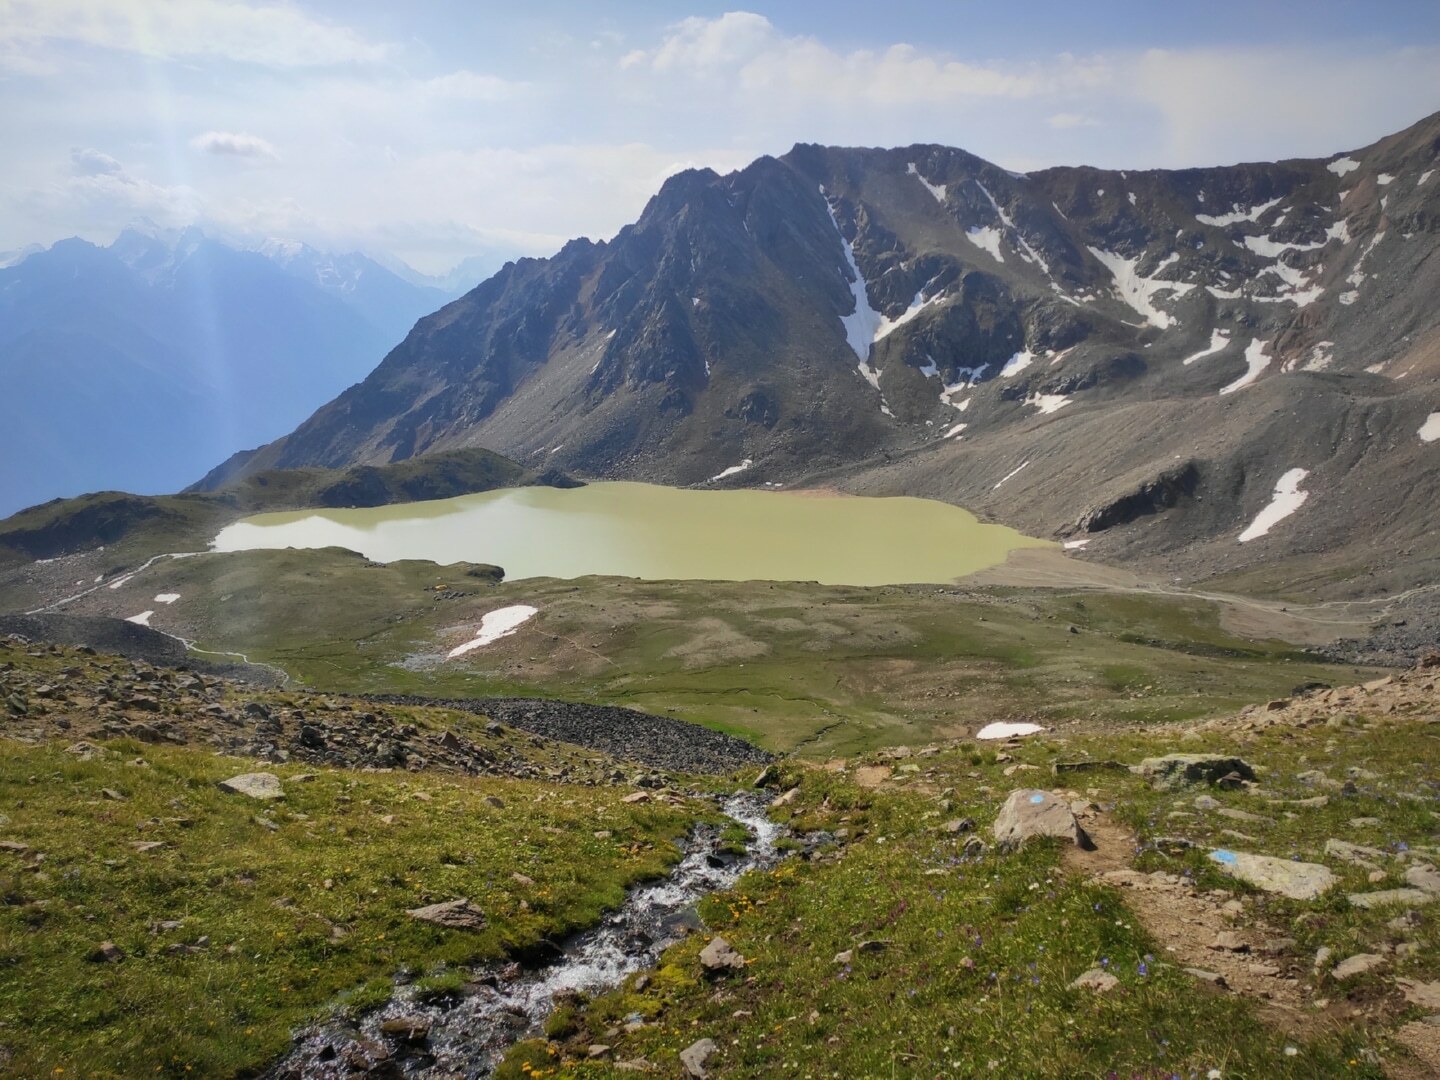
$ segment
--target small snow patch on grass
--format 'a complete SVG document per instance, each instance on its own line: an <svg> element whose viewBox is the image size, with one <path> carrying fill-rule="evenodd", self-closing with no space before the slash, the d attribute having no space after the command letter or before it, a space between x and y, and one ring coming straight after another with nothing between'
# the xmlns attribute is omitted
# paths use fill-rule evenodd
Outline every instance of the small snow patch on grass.
<svg viewBox="0 0 1440 1080"><path fill-rule="evenodd" d="M999 740L1035 734L1044 731L1043 726L1032 723L1010 722L994 722L983 727L974 737L978 740Z"/></svg>
<svg viewBox="0 0 1440 1080"><path fill-rule="evenodd" d="M488 612L482 618L480 629L475 638L449 651L448 658L456 658L516 632L518 628L535 615L539 609L528 605L513 605Z"/></svg>

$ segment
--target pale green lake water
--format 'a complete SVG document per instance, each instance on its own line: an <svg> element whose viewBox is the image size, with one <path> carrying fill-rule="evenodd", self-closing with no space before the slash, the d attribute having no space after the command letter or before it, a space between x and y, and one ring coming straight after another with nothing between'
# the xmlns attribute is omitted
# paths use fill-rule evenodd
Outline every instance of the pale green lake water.
<svg viewBox="0 0 1440 1080"><path fill-rule="evenodd" d="M648 579L791 580L857 585L945 582L1002 562L1014 548L1054 546L1002 526L982 524L966 510L936 501L905 497L849 497L767 491L697 491L626 482L605 482L567 490L539 487L507 489L443 500L370 508L287 512L258 515L224 528L215 541L216 551L341 546L383 562L405 559L498 564L508 579L610 575Z"/></svg>

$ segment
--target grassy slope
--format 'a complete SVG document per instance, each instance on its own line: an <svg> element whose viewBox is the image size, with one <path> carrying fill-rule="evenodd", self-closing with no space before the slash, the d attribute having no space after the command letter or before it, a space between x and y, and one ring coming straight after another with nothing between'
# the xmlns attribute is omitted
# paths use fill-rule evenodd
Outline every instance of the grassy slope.
<svg viewBox="0 0 1440 1080"><path fill-rule="evenodd" d="M345 552L285 551L212 555L158 565L118 590L103 589L69 610L127 615L157 607L152 626L283 666L302 683L324 689L411 692L439 695L542 694L664 711L755 739L770 748L818 757L960 734L995 719L1032 719L1054 726L1160 722L1215 715L1287 692L1304 681L1353 682L1366 673L1307 660L1281 642L1244 640L1221 630L1218 608L1208 601L1051 590L829 587L794 583L643 582L627 579L529 580L493 587L457 568L408 561L378 567ZM447 649L470 637L484 612L513 603L534 604L541 613L518 633L457 661L440 660ZM170 607L151 602L162 589L182 594ZM437 602L436 583L468 595ZM428 666L399 665L417 653L435 658Z"/></svg>
<svg viewBox="0 0 1440 1080"><path fill-rule="evenodd" d="M1388 924L1396 910L1355 910L1344 899L1344 891L1396 887L1402 865L1391 861L1387 881L1367 884L1363 870L1336 865L1342 885L1326 898L1306 903L1260 894L1211 870L1201 851L1169 858L1148 843L1160 834L1235 847L1231 819L1193 813L1194 791L1156 793L1128 774L1090 773L1075 784L1136 828L1143 848L1138 867L1193 874L1202 885L1245 900L1249 915L1296 937L1293 953L1304 972L1315 949L1327 945L1343 957L1406 939L1419 948L1342 988L1318 974L1302 978L1329 1017L1286 1033L1263 1022L1256 1002L1211 990L1185 973L1127 909L1123 893L1062 869L1061 847L1041 843L1014 854L964 855L966 837L938 829L943 820L971 815L984 838L1005 792L1028 783L1050 788L1049 763L1085 756L1131 760L1176 749L1176 732L1032 741L1013 754L1043 770L1008 778L993 755L960 748L900 765L894 781L870 792L831 772L792 770L801 787L795 827L851 831L842 858L790 863L743 879L735 890L702 906L709 932L672 948L644 990L632 979L624 990L601 997L545 1042L515 1047L501 1075L622 1076L612 1065L582 1061L589 1043L609 1043L616 1061L644 1057L665 1073L676 1070L679 1052L703 1036L717 1041L711 1072L726 1077L1022 1076L1027 1077L1381 1077L1381 1060L1405 1060L1388 1032L1418 1012L1383 991L1388 977L1440 978L1440 911L1420 906L1418 923L1400 933ZM1422 721L1372 727L1359 714L1349 726L1243 736L1222 732L1184 741L1185 751L1238 751L1263 770L1265 795L1294 799L1316 794L1294 776L1322 762L1334 777L1355 766L1376 774L1351 795L1243 827L1253 835L1245 850L1324 861L1323 840L1333 835L1393 852L1440 837L1433 770L1415 755L1416 740L1428 737ZM700 975L697 954L713 932L722 934L749 959L744 979L726 978L718 988ZM1077 975L1099 964L1117 976L1121 986L1104 996L1068 988ZM1255 794L1209 791L1232 808L1267 809ZM637 1012L653 1024L618 1036L614 1026ZM880 952L856 951L848 965L834 958L865 940L882 942Z"/></svg>
<svg viewBox="0 0 1440 1080"><path fill-rule="evenodd" d="M622 790L561 787L512 781L322 770L309 782L287 782L284 803L264 804L219 790L215 782L257 765L197 751L118 742L96 761L82 761L58 748L8 745L0 759L0 803L6 810L5 839L29 845L29 853L0 853L0 1017L0 1036L15 1074L37 1076L70 1067L87 1076L226 1075L257 1069L287 1048L290 1030L332 1005L358 1007L387 997L392 976L403 967L434 975L449 966L499 957L510 947L587 925L620 900L625 885L661 871L694 813L673 807L621 805ZM486 912L490 926L478 933L444 930L409 919L406 908L466 895ZM103 940L114 941L127 955L119 964L94 963L85 958ZM209 944L194 953L166 955L166 946L205 938ZM140 854L131 843L152 839L166 846ZM292 778L298 768L259 766ZM512 872L523 872L534 885L512 882ZM177 930L158 929L165 920L183 921Z"/></svg>

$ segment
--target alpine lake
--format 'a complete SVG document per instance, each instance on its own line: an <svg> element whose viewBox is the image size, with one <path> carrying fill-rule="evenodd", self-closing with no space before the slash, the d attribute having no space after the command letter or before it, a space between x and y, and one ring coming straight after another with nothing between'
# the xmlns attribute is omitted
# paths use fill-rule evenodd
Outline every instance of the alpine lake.
<svg viewBox="0 0 1440 1080"><path fill-rule="evenodd" d="M1002 526L983 523L964 509L936 501L910 497L862 497L812 491L679 489L634 482L599 482L572 489L540 487L511 488L441 500L368 508L309 510L257 515L224 528L213 543L216 551L336 547L352 549L379 563L413 558L445 565L460 561L503 566L508 580L606 575L655 580L801 581L860 586L947 582L1000 563L1016 548L1057 546Z"/></svg>

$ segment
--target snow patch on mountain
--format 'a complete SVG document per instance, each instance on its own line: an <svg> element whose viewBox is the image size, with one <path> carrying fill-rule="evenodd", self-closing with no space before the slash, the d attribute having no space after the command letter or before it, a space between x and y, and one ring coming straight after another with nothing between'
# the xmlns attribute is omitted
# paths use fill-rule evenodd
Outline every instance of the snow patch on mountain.
<svg viewBox="0 0 1440 1080"><path fill-rule="evenodd" d="M854 301L854 308L850 314L840 316L847 340L859 361L857 367L863 378L878 390L878 373L869 363L869 353L883 317L869 303L865 279L859 270L850 241L845 237L822 184L820 191L841 244L848 277L847 283Z"/></svg>
<svg viewBox="0 0 1440 1080"><path fill-rule="evenodd" d="M1186 358L1182 362L1184 366L1188 366L1201 359L1219 352L1226 348L1230 343L1230 331L1226 329L1216 329L1212 334L1210 345Z"/></svg>
<svg viewBox="0 0 1440 1080"><path fill-rule="evenodd" d="M939 203L943 203L946 197L947 186L930 183L924 176L920 174L915 162L908 162L907 167L907 173L916 177Z"/></svg>
<svg viewBox="0 0 1440 1080"><path fill-rule="evenodd" d="M1335 342L1326 340L1319 342L1313 347L1309 356L1304 363L1302 370L1314 372L1323 371L1330 367L1333 362L1333 356L1329 350L1333 348Z"/></svg>
<svg viewBox="0 0 1440 1080"><path fill-rule="evenodd" d="M1005 261L1000 249L1001 231L993 226L976 227L968 228L966 235L972 244L991 255L995 260L1002 263Z"/></svg>
<svg viewBox="0 0 1440 1080"><path fill-rule="evenodd" d="M1360 166L1360 163L1347 156L1330 163L1326 166L1327 170L1339 177L1343 177Z"/></svg>
<svg viewBox="0 0 1440 1080"><path fill-rule="evenodd" d="M1267 236L1245 236L1243 240L1244 246L1255 253L1266 257L1275 258L1287 250L1304 251L1315 250L1324 247L1329 240L1307 243L1288 241L1277 241Z"/></svg>
<svg viewBox="0 0 1440 1080"><path fill-rule="evenodd" d="M1418 432L1419 438L1424 442L1428 443L1440 440L1440 410L1430 414Z"/></svg>
<svg viewBox="0 0 1440 1080"><path fill-rule="evenodd" d="M1091 246L1087 250L1108 269L1115 280L1116 290L1123 301L1146 319L1149 324L1161 329L1172 327L1178 321L1171 315L1155 306L1153 296L1169 289L1178 298L1194 288L1194 284L1163 280L1153 276L1142 276L1137 269L1139 258L1127 259L1121 255ZM1155 267L1157 272L1179 260L1179 254L1172 252Z"/></svg>
<svg viewBox="0 0 1440 1080"><path fill-rule="evenodd" d="M1194 218L1201 223L1217 227L1223 227L1244 222L1254 222L1267 211L1281 202L1283 198L1277 198L1247 209L1242 210L1238 204L1232 204L1231 212L1221 215L1196 214Z"/></svg>
<svg viewBox="0 0 1440 1080"><path fill-rule="evenodd" d="M740 473L745 471L753 465L753 459L745 458L740 464L728 467L710 478L707 482L715 482Z"/></svg>
<svg viewBox="0 0 1440 1080"><path fill-rule="evenodd" d="M1310 473L1305 468L1292 468L1281 476L1275 487L1271 501L1238 537L1238 542L1243 543L1266 535L1279 522L1295 513L1308 499L1310 493L1300 490L1299 486Z"/></svg>
<svg viewBox="0 0 1440 1080"><path fill-rule="evenodd" d="M1030 461L1026 460L1013 470L1002 478L993 486L992 490L998 489L1005 483L1027 467Z"/></svg>
<svg viewBox="0 0 1440 1080"><path fill-rule="evenodd" d="M1026 349L1022 349L1014 354L1001 369L997 378L1008 378L1018 374L1030 366L1036 358L1035 354Z"/></svg>
<svg viewBox="0 0 1440 1080"><path fill-rule="evenodd" d="M1247 371L1237 379L1220 390L1220 395L1227 395L1253 384L1271 363L1271 358L1266 354L1267 344L1258 338L1252 340L1245 353Z"/></svg>
<svg viewBox="0 0 1440 1080"><path fill-rule="evenodd" d="M943 433L942 438L947 439L958 436L967 428L968 424L963 421L954 425Z"/></svg>
<svg viewBox="0 0 1440 1080"><path fill-rule="evenodd" d="M872 343L877 343L896 329L912 320L917 316L928 306L938 301L943 297L939 292L927 299L923 297L923 290L916 293L909 307L900 315L893 319L882 315L875 328Z"/></svg>
<svg viewBox="0 0 1440 1080"><path fill-rule="evenodd" d="M1071 403L1072 399L1066 395L1038 393L1026 399L1025 404L1037 408L1041 414L1052 414L1067 405Z"/></svg>
<svg viewBox="0 0 1440 1080"><path fill-rule="evenodd" d="M1040 267L1048 276L1050 272L1048 265L1043 258L1028 242L1012 220L985 186L979 180L975 180L976 185L988 201L1005 229L1011 234L1022 259ZM1059 291L1058 285L1054 288Z"/></svg>
<svg viewBox="0 0 1440 1080"><path fill-rule="evenodd" d="M1358 298L1360 286L1367 280L1368 275L1364 270L1365 261L1373 251L1385 238L1386 232L1382 230L1375 233L1370 241L1360 254L1351 273L1347 276L1346 281L1352 288L1338 297L1340 303L1348 306L1354 304Z"/></svg>

